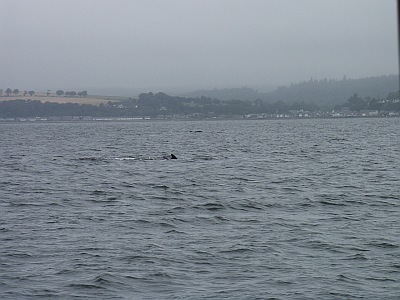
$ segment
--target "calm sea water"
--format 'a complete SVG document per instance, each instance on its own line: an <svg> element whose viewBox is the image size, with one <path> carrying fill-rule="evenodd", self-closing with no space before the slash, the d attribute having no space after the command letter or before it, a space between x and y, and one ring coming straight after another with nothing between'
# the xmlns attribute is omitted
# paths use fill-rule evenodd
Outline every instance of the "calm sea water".
<svg viewBox="0 0 400 300"><path fill-rule="evenodd" d="M24 123L0 124L0 299L7 299L278 299L400 299L400 118L387 119L350 119L235 121L68 123ZM162 155L174 153L178 160L164 160Z"/></svg>

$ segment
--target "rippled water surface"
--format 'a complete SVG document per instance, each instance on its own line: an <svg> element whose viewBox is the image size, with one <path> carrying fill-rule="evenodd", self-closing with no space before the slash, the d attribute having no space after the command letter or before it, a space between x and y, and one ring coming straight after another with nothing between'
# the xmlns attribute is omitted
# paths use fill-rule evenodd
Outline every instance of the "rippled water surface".
<svg viewBox="0 0 400 300"><path fill-rule="evenodd" d="M377 299L400 299L400 119L377 119L230 121L83 123L24 123L0 124L0 299L60 298L65 299ZM163 155L174 153L178 160L164 160Z"/></svg>

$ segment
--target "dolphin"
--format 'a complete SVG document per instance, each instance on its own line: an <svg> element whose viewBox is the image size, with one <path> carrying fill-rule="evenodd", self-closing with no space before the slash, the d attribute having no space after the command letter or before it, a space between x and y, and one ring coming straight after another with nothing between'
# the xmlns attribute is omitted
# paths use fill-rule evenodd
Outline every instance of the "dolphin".
<svg viewBox="0 0 400 300"><path fill-rule="evenodd" d="M177 157L173 154L172 153L169 155L164 155L163 158L166 159L177 159Z"/></svg>

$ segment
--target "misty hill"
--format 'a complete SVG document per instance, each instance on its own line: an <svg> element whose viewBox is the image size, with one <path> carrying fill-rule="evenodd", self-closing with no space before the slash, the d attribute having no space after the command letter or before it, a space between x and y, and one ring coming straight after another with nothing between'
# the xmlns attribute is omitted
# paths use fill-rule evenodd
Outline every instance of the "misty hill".
<svg viewBox="0 0 400 300"><path fill-rule="evenodd" d="M185 94L186 97L194 97L192 98L200 97L204 97L218 99L223 101L236 99L239 100L247 100L252 101L261 97L261 94L257 90L247 87L243 87L241 88L230 88L218 89L216 88L212 90L199 90L195 91Z"/></svg>
<svg viewBox="0 0 400 300"><path fill-rule="evenodd" d="M324 79L320 80L314 79L280 87L270 92L264 93L260 93L256 90L246 87L241 88L205 90L196 91L189 94L192 97L199 97L203 96L223 100L230 100L234 99L241 100L253 100L260 99L268 103L274 103L280 101L290 104L297 102L313 103L325 107L333 107L338 104L342 104L355 93L362 97L370 97L383 98L389 93L399 89L399 75L386 75L357 79L347 79L345 76L342 80L330 79Z"/></svg>
<svg viewBox="0 0 400 300"><path fill-rule="evenodd" d="M361 97L371 97L382 98L392 91L399 90L399 76L397 75L382 76L357 79L346 79L346 76L341 80L328 79L316 80L313 79L288 86L281 87L269 93L262 95L261 99L270 102L283 101L287 103L301 102L314 103L323 106L333 106L344 102L352 95L356 93Z"/></svg>

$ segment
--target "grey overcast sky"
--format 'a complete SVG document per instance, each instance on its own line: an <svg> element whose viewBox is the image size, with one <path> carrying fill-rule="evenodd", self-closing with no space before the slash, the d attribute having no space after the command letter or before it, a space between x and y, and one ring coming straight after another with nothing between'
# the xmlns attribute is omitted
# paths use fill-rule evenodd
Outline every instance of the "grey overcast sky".
<svg viewBox="0 0 400 300"><path fill-rule="evenodd" d="M200 88L282 85L315 78L357 78L398 73L397 27L396 0L33 0L0 0L1 7L0 28L0 88L39 89L108 87L143 88Z"/></svg>

